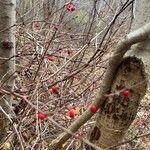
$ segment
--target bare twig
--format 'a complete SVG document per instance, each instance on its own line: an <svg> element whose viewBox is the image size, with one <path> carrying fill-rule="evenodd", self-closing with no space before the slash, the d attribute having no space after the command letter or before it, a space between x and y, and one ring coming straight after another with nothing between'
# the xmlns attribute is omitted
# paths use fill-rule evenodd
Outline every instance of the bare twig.
<svg viewBox="0 0 150 150"><path fill-rule="evenodd" d="M9 120L13 126L14 130L15 131L21 146L21 150L25 150L25 149L22 142L21 137L17 129L17 125L14 123L10 117L0 105L0 109L3 113Z"/></svg>
<svg viewBox="0 0 150 150"><path fill-rule="evenodd" d="M122 39L122 41L120 41L116 47L116 48L113 55L110 59L108 63L108 67L105 74L104 78L101 85L100 90L96 99L93 103L92 105L96 105L98 107L96 108L101 108L105 100L105 94L110 90L116 70L122 60L125 53L129 50L132 45L150 38L150 23L148 23L148 24L133 32L132 32ZM86 110L80 117L76 119L68 129L69 131L74 133L75 132L85 123L91 118L94 114L88 110ZM49 149L51 150L55 150L59 148L63 143L71 137L71 134L68 132L64 132L49 144Z"/></svg>

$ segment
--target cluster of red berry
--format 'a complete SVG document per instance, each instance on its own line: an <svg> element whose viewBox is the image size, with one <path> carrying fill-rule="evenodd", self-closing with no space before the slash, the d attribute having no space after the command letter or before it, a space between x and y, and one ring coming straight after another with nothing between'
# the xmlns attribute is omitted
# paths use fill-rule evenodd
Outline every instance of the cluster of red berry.
<svg viewBox="0 0 150 150"><path fill-rule="evenodd" d="M74 9L76 9L74 4L72 3L70 3L66 5L66 7L67 11L72 12L76 10Z"/></svg>
<svg viewBox="0 0 150 150"><path fill-rule="evenodd" d="M97 107L95 105L91 105L89 108L89 109L92 113L96 113L97 111ZM76 114L74 109L73 109L69 111L69 117L72 119L74 119L75 115Z"/></svg>
<svg viewBox="0 0 150 150"><path fill-rule="evenodd" d="M130 93L131 92L127 89L124 89L121 93L125 98L129 97ZM72 119L76 118L75 117L76 112L74 111L76 110L72 109L69 111L69 117ZM91 105L89 108L89 109L92 113L96 113L97 111L97 107L95 105ZM52 86L54 87L51 87L50 91L55 94L59 95L57 88L58 87ZM47 117L46 116L45 114L40 112L39 114L38 112L38 119L43 120ZM150 106L150 103L149 104Z"/></svg>

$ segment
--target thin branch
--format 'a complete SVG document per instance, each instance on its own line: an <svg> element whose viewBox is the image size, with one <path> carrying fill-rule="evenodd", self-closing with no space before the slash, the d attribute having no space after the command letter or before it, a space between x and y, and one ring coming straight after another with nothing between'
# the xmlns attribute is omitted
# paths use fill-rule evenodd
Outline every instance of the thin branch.
<svg viewBox="0 0 150 150"><path fill-rule="evenodd" d="M3 113L8 119L11 123L13 125L14 131L15 131L21 146L21 150L25 150L25 149L22 142L21 137L17 129L17 125L14 123L10 117L0 105L0 109Z"/></svg>
<svg viewBox="0 0 150 150"><path fill-rule="evenodd" d="M105 74L104 78L101 84L100 90L96 99L93 103L92 105L94 105L98 108L101 108L103 104L105 101L105 93L106 95L109 91L111 87L111 85L113 81L114 75L116 71L117 68L122 60L125 53L129 50L132 45L142 41L146 40L150 38L150 23L148 23L148 24L133 32L132 32L123 38L122 41L120 41L116 47L116 48L113 55L110 59L107 65L108 67ZM88 108L80 117L76 119L68 129L69 131L74 133L85 123L94 115ZM56 150L66 141L72 136L69 132L65 132L61 134L54 140L49 144L49 150Z"/></svg>

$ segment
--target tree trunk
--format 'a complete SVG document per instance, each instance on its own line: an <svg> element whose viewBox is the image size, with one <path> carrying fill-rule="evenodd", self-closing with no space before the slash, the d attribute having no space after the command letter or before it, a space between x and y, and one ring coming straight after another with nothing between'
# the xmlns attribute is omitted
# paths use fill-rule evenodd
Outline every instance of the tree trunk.
<svg viewBox="0 0 150 150"><path fill-rule="evenodd" d="M12 91L14 86L14 82L15 76L14 78L15 68L15 60L13 57L15 54L15 33L16 11L15 13L16 5L16 0L0 0L0 11L1 9L0 18L0 88L4 88ZM3 108L0 110L0 145L1 144L2 144L7 134L8 126L9 121L1 110L2 110L3 109L8 115L10 112L11 100L11 96L5 95L1 92L0 93L0 106Z"/></svg>
<svg viewBox="0 0 150 150"><path fill-rule="evenodd" d="M95 126L90 136L90 141L102 148L106 148L117 144L121 142L123 138L125 133L133 121L136 115L139 104L144 95L145 95L146 91L149 87L147 89L147 75L150 76L150 40L148 40L137 44L132 46L130 51L129 51L117 70L111 90L111 92L117 92L122 90L126 88L129 90L130 94L127 98L123 96L121 92L117 95L111 96L113 97L108 97L102 109L98 115ZM150 0L135 0L134 19L131 26L131 31L135 30L149 22L150 18Z"/></svg>

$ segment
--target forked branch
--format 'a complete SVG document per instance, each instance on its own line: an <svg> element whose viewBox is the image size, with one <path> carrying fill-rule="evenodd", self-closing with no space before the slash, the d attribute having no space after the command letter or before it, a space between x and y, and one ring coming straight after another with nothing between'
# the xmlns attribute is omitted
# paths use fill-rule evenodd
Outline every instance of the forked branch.
<svg viewBox="0 0 150 150"><path fill-rule="evenodd" d="M96 107L101 109L105 100L105 96L110 90L114 77L116 70L122 60L125 53L129 50L132 45L146 40L149 39L150 39L150 23L149 23L135 31L130 33L127 35L117 44L112 57L110 57L107 68L104 78L100 87L100 91L99 91L95 101L94 101L92 105L95 105ZM86 110L79 118L77 118L67 130L61 134L54 140L49 144L49 150L56 150L60 147L61 147L63 143L69 139L72 135L71 133L74 133L85 123L94 115L90 110Z"/></svg>

